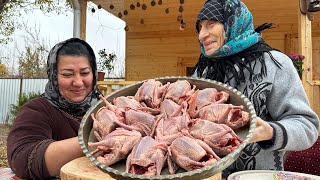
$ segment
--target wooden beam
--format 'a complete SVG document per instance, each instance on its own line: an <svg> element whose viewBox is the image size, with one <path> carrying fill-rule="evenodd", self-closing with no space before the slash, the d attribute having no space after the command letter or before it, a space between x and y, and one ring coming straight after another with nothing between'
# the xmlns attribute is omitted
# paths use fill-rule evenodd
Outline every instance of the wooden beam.
<svg viewBox="0 0 320 180"><path fill-rule="evenodd" d="M304 70L302 74L302 82L307 95L312 106L314 101L313 97L314 97L312 78L312 39L311 26L311 22L308 18L306 14L303 14L300 10L300 8L298 8L298 34L299 54L305 55L305 59L303 60L303 64L302 66Z"/></svg>
<svg viewBox="0 0 320 180"><path fill-rule="evenodd" d="M82 40L86 40L86 20L87 0L79 0L80 6L81 17L80 18L80 37Z"/></svg>

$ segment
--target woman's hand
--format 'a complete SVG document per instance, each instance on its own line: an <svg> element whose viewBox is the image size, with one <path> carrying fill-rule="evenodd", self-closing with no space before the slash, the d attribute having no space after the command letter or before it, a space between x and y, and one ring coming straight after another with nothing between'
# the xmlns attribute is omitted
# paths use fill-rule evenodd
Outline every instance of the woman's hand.
<svg viewBox="0 0 320 180"><path fill-rule="evenodd" d="M272 139L273 133L273 129L271 125L265 121L258 117L256 123L256 128L254 132L253 131L253 136L250 141L250 143L262 141L268 140Z"/></svg>

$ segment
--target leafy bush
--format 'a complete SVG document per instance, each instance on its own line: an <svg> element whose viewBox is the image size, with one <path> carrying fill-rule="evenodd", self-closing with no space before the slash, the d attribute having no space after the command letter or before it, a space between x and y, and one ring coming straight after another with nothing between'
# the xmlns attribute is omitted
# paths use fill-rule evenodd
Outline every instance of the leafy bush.
<svg viewBox="0 0 320 180"><path fill-rule="evenodd" d="M42 93L38 92L31 92L27 93L23 93L18 99L16 103L17 104L11 104L9 108L9 112L5 121L6 126L7 125L11 125L14 121L14 120L20 109L24 104L30 100L41 96Z"/></svg>

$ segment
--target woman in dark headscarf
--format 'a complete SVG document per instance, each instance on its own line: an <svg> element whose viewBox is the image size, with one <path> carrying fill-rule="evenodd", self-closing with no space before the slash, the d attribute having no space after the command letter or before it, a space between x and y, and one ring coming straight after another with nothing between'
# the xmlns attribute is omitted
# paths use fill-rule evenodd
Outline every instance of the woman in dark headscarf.
<svg viewBox="0 0 320 180"><path fill-rule="evenodd" d="M283 156L285 151L300 150L309 148L318 138L319 119L315 113L310 107L308 100L298 75L290 59L284 54L279 51L274 49L264 42L261 37L260 32L265 29L271 27L271 24L266 23L254 30L252 16L245 4L238 0L207 0L197 17L196 28L199 35L200 48L202 53L194 71L194 76L220 81L236 88L249 98L254 105L257 115L257 126L249 145L243 151L240 156L231 166L224 170L223 176L227 176L231 173L238 171L245 170L265 169L272 170L283 170Z"/></svg>
<svg viewBox="0 0 320 180"><path fill-rule="evenodd" d="M44 96L30 101L20 109L9 134L7 141L7 152L9 165L13 171L19 178L28 179L47 179L59 175L61 167L68 162L84 155L79 145L77 137L79 127L82 117L91 106L97 102L100 93L96 85L97 79L97 71L95 55L90 45L81 39L73 38L59 43L52 48L49 54L47 64L47 72L49 81L46 86Z"/></svg>

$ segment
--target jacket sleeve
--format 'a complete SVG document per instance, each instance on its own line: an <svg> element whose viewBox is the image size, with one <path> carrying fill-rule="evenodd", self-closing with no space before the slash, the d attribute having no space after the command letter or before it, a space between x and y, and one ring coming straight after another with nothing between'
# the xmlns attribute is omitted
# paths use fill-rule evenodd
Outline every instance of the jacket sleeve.
<svg viewBox="0 0 320 180"><path fill-rule="evenodd" d="M44 154L46 150L50 143L54 141L52 138L52 128L49 122L49 118L46 114L45 109L35 103L31 101L31 102L22 107L17 116L8 136L7 143L7 152L8 160L10 167L13 171L19 178L28 179L39 179L48 178L49 174L46 167L44 158Z"/></svg>
<svg viewBox="0 0 320 180"><path fill-rule="evenodd" d="M274 52L273 55L282 65L281 69L277 68L273 82L273 86L267 100L267 107L271 117L270 125L274 128L276 136L274 138L273 146L268 146L267 150L276 150L297 151L307 149L315 143L318 137L319 119L316 113L311 108L309 103L301 81L291 60L283 54L279 52Z"/></svg>

